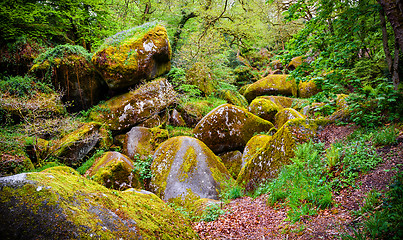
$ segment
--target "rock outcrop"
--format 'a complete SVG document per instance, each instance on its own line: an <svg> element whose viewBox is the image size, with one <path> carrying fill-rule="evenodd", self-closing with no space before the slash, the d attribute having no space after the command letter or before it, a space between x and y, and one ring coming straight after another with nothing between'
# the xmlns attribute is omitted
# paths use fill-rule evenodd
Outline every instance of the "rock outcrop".
<svg viewBox="0 0 403 240"><path fill-rule="evenodd" d="M274 122L274 118L278 111L279 111L279 107L272 101L268 99L262 98L255 98L251 103L248 108L249 112L250 112L262 118L271 122Z"/></svg>
<svg viewBox="0 0 403 240"><path fill-rule="evenodd" d="M173 210L155 195L145 191L138 191L131 189L123 192L114 190L110 190L91 180L84 178L71 168L65 167L54 167L41 172L29 173L24 173L0 179L0 234L3 239L198 239L191 227L191 222Z"/></svg>
<svg viewBox="0 0 403 240"><path fill-rule="evenodd" d="M124 31L118 33L106 39L103 45L95 53L92 58L92 62L101 73L103 77L110 89L115 90L127 89L138 84L144 80L149 80L158 77L170 71L171 50L166 29L154 22L152 22Z"/></svg>
<svg viewBox="0 0 403 240"><path fill-rule="evenodd" d="M194 129L194 136L204 142L213 152L218 153L242 149L253 135L256 133L265 132L269 131L274 125L270 122L265 120L241 108L228 104L224 104L214 109L199 122Z"/></svg>

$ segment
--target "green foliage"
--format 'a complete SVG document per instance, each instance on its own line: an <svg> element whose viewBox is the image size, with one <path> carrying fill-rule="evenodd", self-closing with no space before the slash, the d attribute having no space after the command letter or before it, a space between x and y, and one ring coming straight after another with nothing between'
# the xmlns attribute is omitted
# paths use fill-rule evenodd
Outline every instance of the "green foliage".
<svg viewBox="0 0 403 240"><path fill-rule="evenodd" d="M75 170L78 172L82 175L90 168L91 168L95 161L97 159L102 156L105 152L105 150L99 149L94 153L94 154L79 167Z"/></svg>
<svg viewBox="0 0 403 240"><path fill-rule="evenodd" d="M34 63L40 64L44 62L44 61L48 61L52 64L56 58L64 58L67 56L71 55L75 55L84 57L87 61L91 61L92 54L89 53L86 49L81 46L75 45L65 44L63 45L59 45L53 48L52 48L41 54L34 60Z"/></svg>
<svg viewBox="0 0 403 240"><path fill-rule="evenodd" d="M45 83L39 81L35 78L27 75L23 76L9 76L3 77L0 82L0 94L5 94L10 95L21 98L28 98L33 96L38 93L53 93L51 86Z"/></svg>
<svg viewBox="0 0 403 240"><path fill-rule="evenodd" d="M374 131L372 138L373 143L375 146L379 146L392 145L396 143L397 142L397 138L399 134L399 130L397 129L393 126L386 126L381 128L377 131Z"/></svg>
<svg viewBox="0 0 403 240"><path fill-rule="evenodd" d="M230 200L242 197L244 194L244 189L235 182L230 180L223 183L222 182L223 186L221 186L222 191L221 191L219 195L221 200L225 202L227 202Z"/></svg>
<svg viewBox="0 0 403 240"><path fill-rule="evenodd" d="M168 130L169 134L169 137L184 136L193 136L193 128L183 127L175 127L170 125L166 125L165 129Z"/></svg>
<svg viewBox="0 0 403 240"><path fill-rule="evenodd" d="M320 156L323 146L322 144L316 144L312 142L310 142L299 145L295 151L295 156L292 160L293 164L284 166L280 172L278 177L259 187L255 194L269 193L268 203L272 205L279 201L283 202L291 208L288 214L289 219L293 222L295 222L299 220L301 216L315 214L318 208L326 208L332 205L332 194L330 186L322 175L325 163L323 161Z"/></svg>
<svg viewBox="0 0 403 240"><path fill-rule="evenodd" d="M26 155L25 150L25 138L27 137L18 125L2 127L0 129L0 154L5 154L21 156L22 155Z"/></svg>
<svg viewBox="0 0 403 240"><path fill-rule="evenodd" d="M401 109L403 103L399 102L401 97L399 93L393 90L393 86L383 83L374 88L368 85L367 85L362 89L363 93L350 94L348 98L346 99L349 105L350 117L351 121L361 126L369 128L377 127L381 125L385 122L402 119L403 113Z"/></svg>
<svg viewBox="0 0 403 240"><path fill-rule="evenodd" d="M334 145L332 144L327 150L326 148L326 153L327 165L329 169L331 169L333 168L339 163L341 155L340 153L340 149Z"/></svg>
<svg viewBox="0 0 403 240"><path fill-rule="evenodd" d="M146 182L147 181L152 178L151 167L151 166L153 159L151 155L149 156L145 159L144 160L140 158L140 154L139 156L138 154L134 156L134 167L133 171L138 172L140 180L145 184Z"/></svg>
<svg viewBox="0 0 403 240"><path fill-rule="evenodd" d="M353 236L345 234L342 239L402 239L403 235L403 173L400 171L395 177L394 183L390 186L390 190L386 193L382 203L380 198L380 194L372 190L365 199L365 203L358 213L359 214L364 216L369 215L363 223L359 224L360 230L354 230ZM382 206L381 210L378 206Z"/></svg>
<svg viewBox="0 0 403 240"><path fill-rule="evenodd" d="M168 77L168 81L172 84L175 90L179 93L187 95L189 97L198 97L202 95L202 92L198 88L197 86L192 84L188 84L188 82L186 79L186 73L184 69L180 68L173 67L170 71L167 76Z"/></svg>
<svg viewBox="0 0 403 240"><path fill-rule="evenodd" d="M202 221L209 222L214 221L220 217L218 216L220 216L226 213L226 211L222 209L221 208L219 204L211 204L207 206L202 215L201 220Z"/></svg>

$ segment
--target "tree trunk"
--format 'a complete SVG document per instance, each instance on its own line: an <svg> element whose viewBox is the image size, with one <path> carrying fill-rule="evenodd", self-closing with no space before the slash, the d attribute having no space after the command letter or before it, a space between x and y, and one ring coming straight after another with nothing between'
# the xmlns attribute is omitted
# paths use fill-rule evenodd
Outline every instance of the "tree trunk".
<svg viewBox="0 0 403 240"><path fill-rule="evenodd" d="M379 10L380 22L381 22L382 34L383 46L388 67L389 72L392 73L393 66L393 62L389 47L388 42L388 35L386 25L384 10L382 8Z"/></svg>
<svg viewBox="0 0 403 240"><path fill-rule="evenodd" d="M398 44L395 44L395 53L393 64L393 68L392 79L395 91L396 90L398 90L399 82L400 84L399 75L399 48Z"/></svg>
<svg viewBox="0 0 403 240"><path fill-rule="evenodd" d="M173 55L175 53L177 49L177 45L180 38L180 36L182 32L182 30L187 21L192 18L197 17L197 15L193 12L186 14L184 13L186 12L182 12L182 18L174 35L173 41L171 47L172 47L172 51Z"/></svg>
<svg viewBox="0 0 403 240"><path fill-rule="evenodd" d="M388 18L388 19L392 26L394 31L395 37L395 42L399 45L401 50L403 51L403 4L401 0L378 0L379 3L382 7Z"/></svg>

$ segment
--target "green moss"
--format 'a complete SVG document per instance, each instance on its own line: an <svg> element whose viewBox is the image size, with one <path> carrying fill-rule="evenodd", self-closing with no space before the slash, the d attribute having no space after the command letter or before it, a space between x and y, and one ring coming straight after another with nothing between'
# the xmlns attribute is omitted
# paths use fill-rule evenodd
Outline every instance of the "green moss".
<svg viewBox="0 0 403 240"><path fill-rule="evenodd" d="M288 75L270 75L252 84L245 90L244 95L246 99L250 102L254 99L259 96L266 95L278 95L293 96L297 96L297 88L296 84L295 79L288 79Z"/></svg>
<svg viewBox="0 0 403 240"><path fill-rule="evenodd" d="M253 100L249 106L248 110L252 113L264 119L269 121L274 122L274 118L278 111L279 111L279 107L274 103L270 100L269 100L262 98L258 98Z"/></svg>
<svg viewBox="0 0 403 240"><path fill-rule="evenodd" d="M281 128L287 121L292 119L299 118L305 119L305 116L300 113L294 109L290 108L285 108L281 110L275 115L275 123L277 128Z"/></svg>
<svg viewBox="0 0 403 240"><path fill-rule="evenodd" d="M232 90L222 90L217 93L217 95L218 97L227 101L227 103L241 107L247 108L248 104L248 103L244 96L239 93L239 92Z"/></svg>
<svg viewBox="0 0 403 240"><path fill-rule="evenodd" d="M1 221L8 221L11 225L19 223L26 232L30 229L35 233L41 233L33 237L41 236L50 239L62 236L73 239L87 239L95 237L101 239L136 239L140 238L147 239L177 238L184 239L195 239L196 235L191 228L191 223L170 208L153 194L144 194L133 191L122 192L109 190L93 181L83 178L71 168L61 167L47 169L43 172L27 174L27 180L32 182L19 187L3 187L0 197L0 203L2 207L9 207L13 209L12 213L5 211L8 218ZM19 232L20 236L34 233Z"/></svg>
<svg viewBox="0 0 403 240"><path fill-rule="evenodd" d="M179 175L179 180L182 181L183 181L191 175L197 167L197 156L194 148L193 147L189 147L186 151L182 165L180 166Z"/></svg>
<svg viewBox="0 0 403 240"><path fill-rule="evenodd" d="M292 58L290 62L287 66L287 69L292 70L296 69L299 66L303 63L303 58L302 56L298 56L293 58Z"/></svg>
<svg viewBox="0 0 403 240"><path fill-rule="evenodd" d="M301 98L309 98L320 92L320 90L316 85L314 80L310 80L312 81L303 82L299 82L298 89L298 96Z"/></svg>

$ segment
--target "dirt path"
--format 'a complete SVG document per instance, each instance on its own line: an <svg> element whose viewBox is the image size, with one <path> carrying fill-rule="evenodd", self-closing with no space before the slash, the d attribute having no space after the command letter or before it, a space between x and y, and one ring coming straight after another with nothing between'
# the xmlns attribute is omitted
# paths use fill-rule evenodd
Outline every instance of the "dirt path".
<svg viewBox="0 0 403 240"><path fill-rule="evenodd" d="M357 179L357 183L360 187L356 189L352 188L343 189L338 195L334 195L334 203L332 208L318 211L320 212L314 216L303 216L300 221L295 224L285 221L287 214L287 209L276 206L267 206L267 195L263 195L255 199L248 197L243 197L232 201L223 208L227 210L227 214L220 216L216 221L210 222L197 222L192 226L199 235L201 239L340 239L341 234L346 232L351 234L354 223L360 221L352 213L361 207L365 197L368 192L373 189L383 192L387 191L388 186L391 182L391 178L397 173L396 168L402 170L403 164L403 136L399 136L399 143L394 146L378 149L379 155L383 158L383 162L373 170ZM343 138L353 131L354 126L339 126L331 125L321 136L328 146L337 139Z"/></svg>

